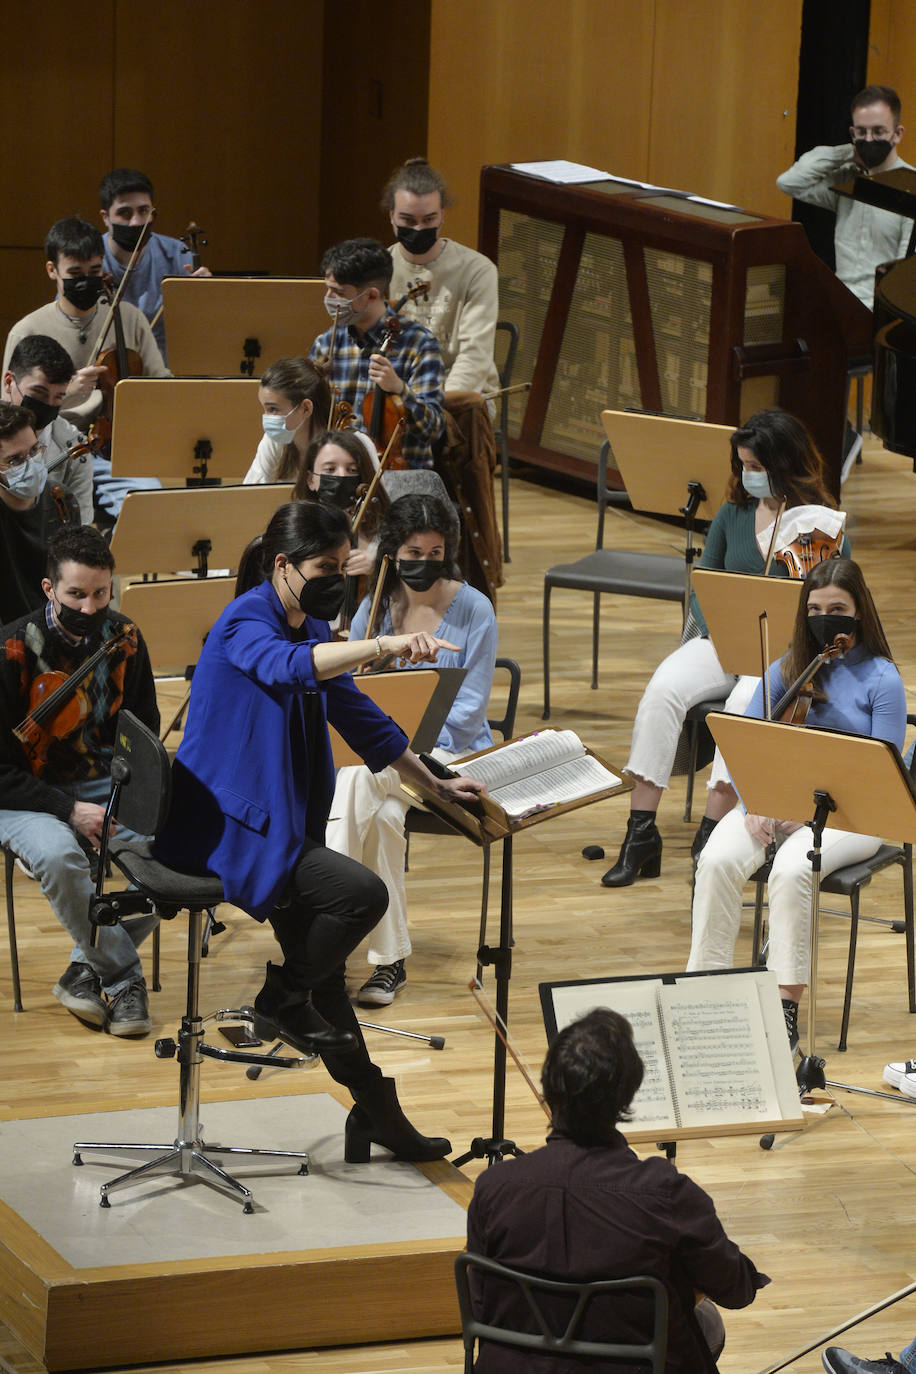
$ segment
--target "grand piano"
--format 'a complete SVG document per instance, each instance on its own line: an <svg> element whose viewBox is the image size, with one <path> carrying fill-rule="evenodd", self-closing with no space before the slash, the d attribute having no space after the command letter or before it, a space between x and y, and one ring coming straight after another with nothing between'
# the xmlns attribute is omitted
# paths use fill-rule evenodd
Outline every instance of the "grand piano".
<svg viewBox="0 0 916 1374"><path fill-rule="evenodd" d="M516 459L593 481L603 433L599 419L602 409L631 409L735 425L757 409L779 404L806 422L826 459L834 492L839 493L846 423L847 370L850 362L871 355L872 315L811 251L802 225L615 179L567 186L500 166L489 166L481 174L479 248L499 265L501 318L518 324L521 339L514 376L533 380L529 393L510 397L510 452Z"/></svg>

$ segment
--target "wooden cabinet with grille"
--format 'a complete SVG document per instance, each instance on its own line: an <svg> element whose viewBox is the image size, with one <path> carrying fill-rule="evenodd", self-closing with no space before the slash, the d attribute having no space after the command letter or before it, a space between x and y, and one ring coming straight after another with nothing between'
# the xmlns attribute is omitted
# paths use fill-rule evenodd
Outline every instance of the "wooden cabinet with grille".
<svg viewBox="0 0 916 1374"><path fill-rule="evenodd" d="M602 432L599 413L605 408L638 410L732 425L767 405L781 405L807 423L824 455L838 493L845 430L846 376L849 360L871 352L871 315L812 252L800 225L616 181L564 186L496 166L482 169L479 247L499 265L501 318L517 323L521 336L514 377L533 381L530 391L510 398L510 453L519 459L593 481Z"/></svg>

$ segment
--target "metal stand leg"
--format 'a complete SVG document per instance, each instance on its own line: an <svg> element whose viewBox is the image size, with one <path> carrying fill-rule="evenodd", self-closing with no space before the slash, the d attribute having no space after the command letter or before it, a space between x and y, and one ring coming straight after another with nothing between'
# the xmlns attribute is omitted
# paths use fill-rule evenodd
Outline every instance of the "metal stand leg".
<svg viewBox="0 0 916 1374"><path fill-rule="evenodd" d="M199 978L203 924L201 911L192 911L189 918L187 1003L177 1043L169 1039L156 1042L157 1057L172 1057L177 1053L180 1066L178 1132L172 1144L85 1142L74 1143L73 1165L83 1165L82 1152L89 1150L120 1154L158 1152L156 1157L102 1185L100 1189L100 1206L108 1208L110 1192L133 1184L154 1173L167 1172L183 1177L198 1176L204 1181L242 1200L244 1213L254 1212L253 1198L249 1189L213 1161L210 1155L224 1155L278 1158L299 1161L298 1174L308 1174L309 1157L306 1152L205 1144L199 1120L200 1088L200 1068L204 1056L254 1064L264 1063L266 1057L217 1049L204 1043L203 1021L198 1012ZM244 1010L216 1013L217 1019L253 1020L253 1011ZM307 1058L281 1060L272 1057L271 1062L286 1067L306 1067L310 1062Z"/></svg>

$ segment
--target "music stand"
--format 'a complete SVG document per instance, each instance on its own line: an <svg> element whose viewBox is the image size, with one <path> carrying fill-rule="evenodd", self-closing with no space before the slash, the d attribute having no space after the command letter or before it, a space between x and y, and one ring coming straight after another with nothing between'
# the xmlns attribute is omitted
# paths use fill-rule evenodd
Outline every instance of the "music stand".
<svg viewBox="0 0 916 1374"><path fill-rule="evenodd" d="M710 521L724 500L728 477L725 457L732 428L728 426L674 419L638 413L604 410L601 417L616 465L622 476L633 509L661 515L681 515L684 519L686 569L684 611L685 621L689 608L692 570L695 556L702 551L693 545L695 519Z"/></svg>
<svg viewBox="0 0 916 1374"><path fill-rule="evenodd" d="M280 358L307 354L315 338L330 325L323 301L326 287L323 279L288 277L253 278L239 277L168 277L161 284L171 369L178 376L227 377L254 376Z"/></svg>
<svg viewBox="0 0 916 1374"><path fill-rule="evenodd" d="M209 565L236 570L242 552L252 538L261 533L278 507L291 499L292 487L288 484L255 484L244 486L225 486L193 489L133 491L125 497L111 540L111 551L122 573L173 573L192 568L198 577L207 577Z"/></svg>
<svg viewBox="0 0 916 1374"><path fill-rule="evenodd" d="M423 669L398 670L353 676L355 684L404 730L415 753L425 752L434 747L467 670L463 668L430 667ZM333 726L329 725L334 768L363 764L364 760L346 742Z"/></svg>
<svg viewBox="0 0 916 1374"><path fill-rule="evenodd" d="M188 668L197 663L204 640L218 617L233 598L235 578L230 576L137 582L130 583L122 592L120 608L123 614L142 628L154 674L159 677L189 677Z"/></svg>
<svg viewBox="0 0 916 1374"><path fill-rule="evenodd" d="M915 1101L824 1078L825 1061L816 1054L816 1011L821 839L829 814L838 829L866 835L880 834L892 819L893 838L910 843L916 842L916 793L898 749L887 741L819 728L804 728L741 716L711 713L706 720L748 812L810 825L815 839L809 855L812 864L810 967L808 990L808 1046L795 1075L801 1089L833 1087L916 1106Z"/></svg>
<svg viewBox="0 0 916 1374"><path fill-rule="evenodd" d="M260 434L257 380L250 379L158 379L136 378L119 381L114 390L111 454L113 476L123 476L140 471L159 478L164 482L183 482L187 487L219 485L223 482L241 482L250 467Z"/></svg>
<svg viewBox="0 0 916 1374"><path fill-rule="evenodd" d="M768 618L770 646L775 657L781 654L792 638L803 581L783 577L775 577L697 568L693 575L693 586L718 658L724 672L738 675L759 676L761 667L759 620L762 613Z"/></svg>

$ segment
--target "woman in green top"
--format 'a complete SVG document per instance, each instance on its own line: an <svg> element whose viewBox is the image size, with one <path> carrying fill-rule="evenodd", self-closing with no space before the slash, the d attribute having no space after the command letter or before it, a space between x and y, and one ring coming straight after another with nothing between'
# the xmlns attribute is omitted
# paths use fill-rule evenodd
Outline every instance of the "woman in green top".
<svg viewBox="0 0 916 1374"><path fill-rule="evenodd" d="M662 840L656 824L657 807L670 778L678 741L688 709L701 701L730 693L738 679L722 670L694 596L683 643L659 665L644 693L636 717L626 772L635 779L627 831L616 863L601 880L608 887L628 886L638 877L656 877L660 872ZM731 469L726 498L710 525L700 567L757 574L764 571L764 559L756 537L773 523L781 496L785 496L787 508L803 505L837 506L827 487L823 460L802 422L776 407L755 414L731 436ZM716 821L735 804L731 788L719 786L709 792L706 813L694 844L698 852ZM773 571L787 575L778 563Z"/></svg>

